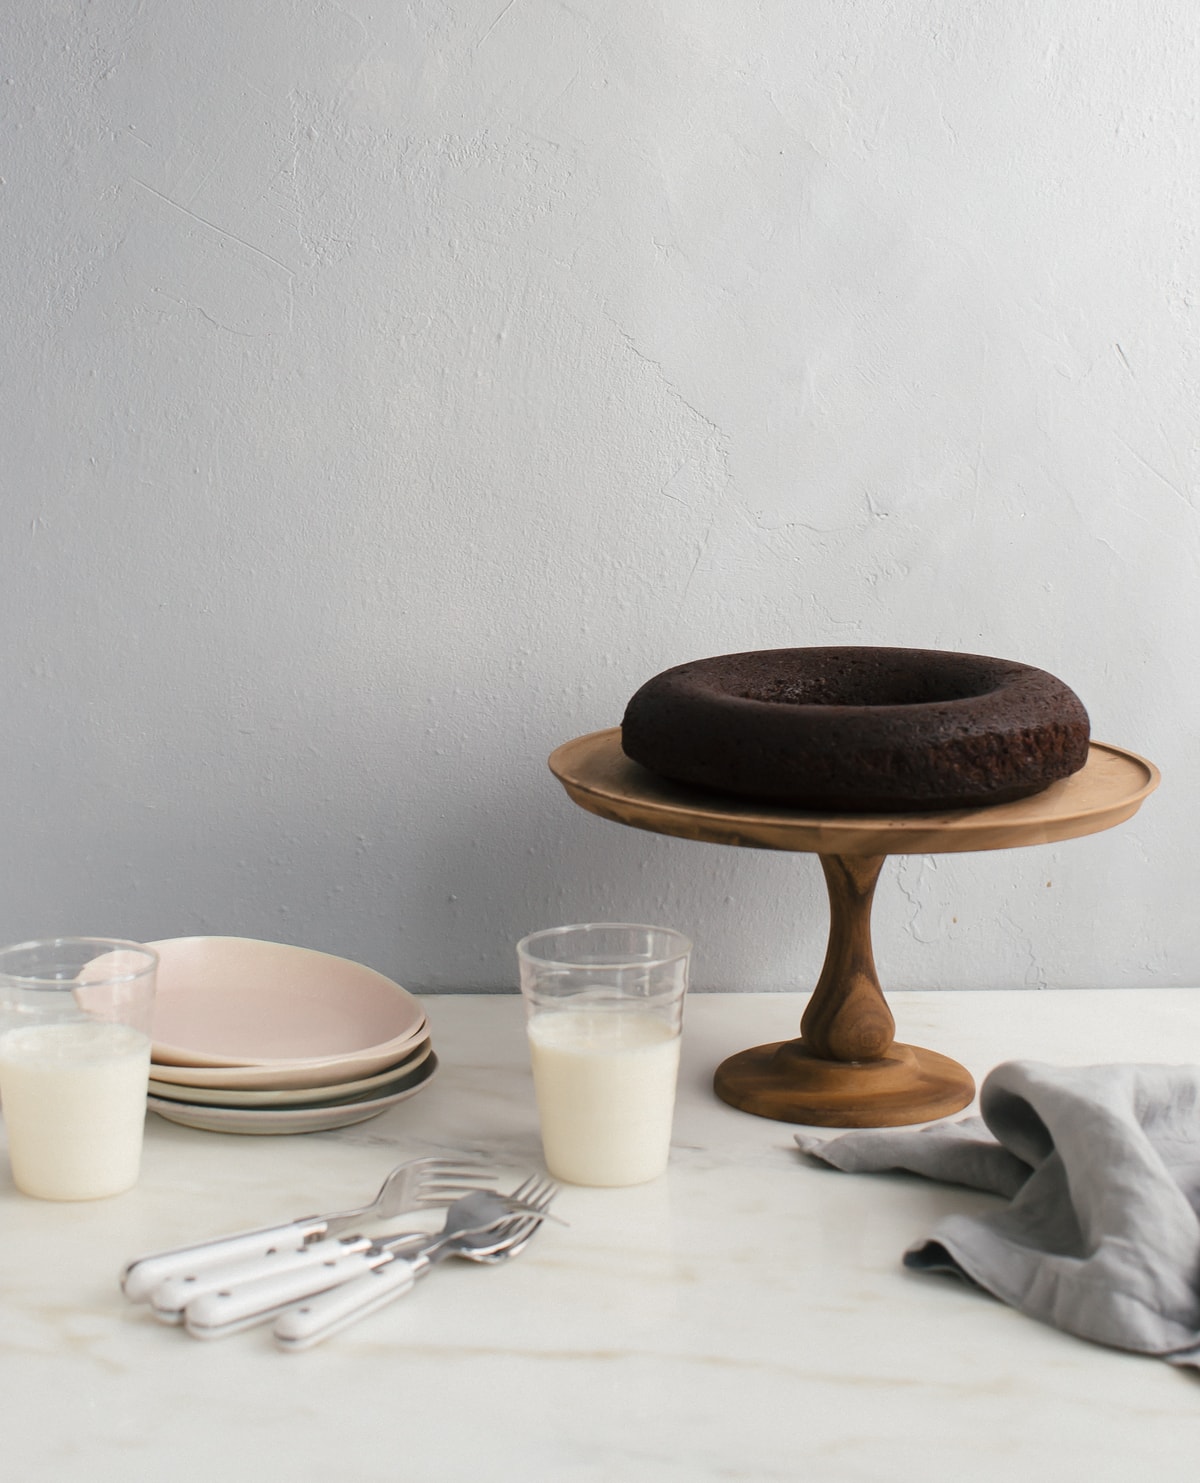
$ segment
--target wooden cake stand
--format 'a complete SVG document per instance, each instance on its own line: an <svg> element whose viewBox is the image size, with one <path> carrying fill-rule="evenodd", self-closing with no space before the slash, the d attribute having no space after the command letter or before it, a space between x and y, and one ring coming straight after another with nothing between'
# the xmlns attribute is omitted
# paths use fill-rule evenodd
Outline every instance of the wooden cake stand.
<svg viewBox="0 0 1200 1483"><path fill-rule="evenodd" d="M887 855L980 851L1050 843L1103 831L1130 818L1161 780L1156 766L1132 753L1093 741L1083 770L1033 797L1012 803L942 813L874 815L804 813L671 784L624 757L617 727L578 737L554 750L548 764L575 803L602 818L655 833L718 844L818 854L826 878L830 910L829 938L823 969L802 1017L799 1038L743 1050L720 1063L713 1081L718 1096L735 1107L774 1120L835 1127L893 1126L935 1119L962 1109L974 1097L974 1080L962 1065L936 1052L895 1042L894 1022L875 972L869 916L876 882Z"/></svg>

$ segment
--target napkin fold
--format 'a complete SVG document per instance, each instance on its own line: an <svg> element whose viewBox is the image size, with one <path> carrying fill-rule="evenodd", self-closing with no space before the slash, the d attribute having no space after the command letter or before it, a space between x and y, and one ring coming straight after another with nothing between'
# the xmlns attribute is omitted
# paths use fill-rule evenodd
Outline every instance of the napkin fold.
<svg viewBox="0 0 1200 1483"><path fill-rule="evenodd" d="M946 1217L903 1255L906 1267L954 1274L973 1282L1028 1316L1094 1342L1200 1369L1200 1067L1123 1064L1063 1068L1029 1060L998 1065L987 1077L980 1091L980 1117L914 1129L877 1129L849 1132L827 1141L804 1131L795 1135L802 1152L846 1172L900 1170L1005 1196L1006 1205L984 1215Z"/></svg>

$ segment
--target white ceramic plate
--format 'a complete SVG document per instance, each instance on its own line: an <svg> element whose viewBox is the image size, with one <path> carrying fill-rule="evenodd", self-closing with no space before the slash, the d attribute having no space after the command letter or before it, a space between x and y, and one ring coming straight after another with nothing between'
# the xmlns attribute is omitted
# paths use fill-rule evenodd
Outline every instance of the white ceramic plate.
<svg viewBox="0 0 1200 1483"><path fill-rule="evenodd" d="M198 1130L247 1135L280 1135L325 1131L348 1126L371 1119L416 1094L432 1079L437 1069L437 1057L432 1054L413 1077L401 1078L399 1088L388 1094L345 1102L306 1107L264 1110L199 1106L151 1096L147 1099L148 1107L166 1120Z"/></svg>
<svg viewBox="0 0 1200 1483"><path fill-rule="evenodd" d="M344 1079L378 1070L396 1057L425 1019L420 1003L404 989L373 969L328 954L289 945L233 937L189 937L150 943L160 956L153 1023L153 1059L159 1063L200 1067L268 1067L337 1061L346 1062Z"/></svg>
<svg viewBox="0 0 1200 1483"><path fill-rule="evenodd" d="M417 1044L412 1053L372 1076L329 1085L309 1085L286 1089L235 1089L201 1086L164 1080L152 1074L161 1068L153 1066L149 1087L150 1095L212 1107L271 1108L340 1101L386 1087L400 1077L416 1070L432 1053L431 1041L426 1037Z"/></svg>

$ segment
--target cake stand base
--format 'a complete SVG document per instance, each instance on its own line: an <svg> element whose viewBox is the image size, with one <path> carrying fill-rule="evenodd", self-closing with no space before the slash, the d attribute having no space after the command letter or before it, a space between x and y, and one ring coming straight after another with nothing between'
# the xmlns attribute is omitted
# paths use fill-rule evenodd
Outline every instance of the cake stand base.
<svg viewBox="0 0 1200 1483"><path fill-rule="evenodd" d="M801 1040L787 1040L744 1050L720 1063L713 1078L716 1095L737 1109L773 1120L819 1126L846 1128L898 1126L942 1118L966 1107L974 1096L974 1080L965 1067L938 1052L894 1042L882 1058L850 1064L812 1055Z"/></svg>

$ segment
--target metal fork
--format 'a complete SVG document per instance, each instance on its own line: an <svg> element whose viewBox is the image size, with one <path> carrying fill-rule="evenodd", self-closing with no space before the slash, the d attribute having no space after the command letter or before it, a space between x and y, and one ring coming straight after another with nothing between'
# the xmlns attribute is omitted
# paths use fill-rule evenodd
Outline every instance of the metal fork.
<svg viewBox="0 0 1200 1483"><path fill-rule="evenodd" d="M289 1352L306 1350L388 1304L415 1286L416 1278L450 1255L492 1265L520 1254L541 1225L545 1213L559 1188L550 1181L531 1179L516 1192L543 1213L514 1217L491 1232L445 1237L430 1243L410 1259L395 1254L359 1276L324 1291L283 1312L273 1329L276 1346Z"/></svg>
<svg viewBox="0 0 1200 1483"><path fill-rule="evenodd" d="M249 1258L259 1258L301 1249L315 1241L372 1219L381 1219L430 1206L447 1205L463 1195L492 1183L495 1176L480 1159L428 1157L402 1162L389 1173L372 1202L356 1209L300 1218L288 1224L258 1228L137 1258L126 1266L119 1279L126 1297L135 1302L148 1301L169 1278L196 1282L192 1295L199 1295L200 1274ZM169 1317L170 1307L160 1315L167 1321L180 1321Z"/></svg>
<svg viewBox="0 0 1200 1483"><path fill-rule="evenodd" d="M296 1254L287 1270L259 1270L249 1279L200 1294L187 1304L183 1317L189 1334L206 1339L229 1336L274 1317L289 1305L351 1279L401 1255L405 1246L412 1250L408 1233L397 1236L362 1240L352 1252L338 1242L321 1242ZM510 1196L476 1190L450 1207L442 1233L423 1234L417 1252L478 1233L493 1233L516 1215L534 1214L543 1219L550 1197L543 1198L539 1181L529 1181ZM539 1202L535 1205L524 1199L524 1191L533 1187Z"/></svg>

